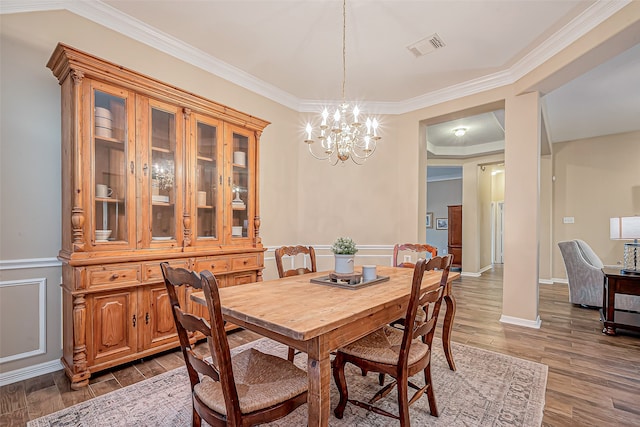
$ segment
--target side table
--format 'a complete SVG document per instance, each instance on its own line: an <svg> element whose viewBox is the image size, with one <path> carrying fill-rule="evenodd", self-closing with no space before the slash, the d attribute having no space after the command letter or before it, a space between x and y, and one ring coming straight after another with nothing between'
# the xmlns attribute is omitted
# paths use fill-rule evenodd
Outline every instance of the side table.
<svg viewBox="0 0 640 427"><path fill-rule="evenodd" d="M604 285L603 300L602 319L604 324L603 333L610 335L616 335L616 328L619 327L625 329L640 331L640 313L623 311L615 309L615 295L619 294L640 295L640 275L636 274L624 273L619 268L605 267L602 270L604 274Z"/></svg>

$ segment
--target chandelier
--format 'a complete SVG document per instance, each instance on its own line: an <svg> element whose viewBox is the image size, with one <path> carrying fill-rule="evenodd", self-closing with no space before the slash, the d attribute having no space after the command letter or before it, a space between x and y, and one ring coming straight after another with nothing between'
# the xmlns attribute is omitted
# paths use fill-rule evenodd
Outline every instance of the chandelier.
<svg viewBox="0 0 640 427"><path fill-rule="evenodd" d="M342 102L336 109L331 117L326 107L321 114L321 122L317 136L321 149L320 153L315 153L313 147L316 141L313 137L314 130L311 124L307 123L305 130L307 135L305 141L312 156L320 160L328 160L335 166L339 161L344 162L350 158L355 164L361 164L372 155L376 148L376 142L381 138L377 133L378 123L376 119L368 117L364 123L361 122L361 112L356 104L351 113L348 112L350 106L345 100L346 66L346 0L343 0L342 63L343 72L342 81Z"/></svg>

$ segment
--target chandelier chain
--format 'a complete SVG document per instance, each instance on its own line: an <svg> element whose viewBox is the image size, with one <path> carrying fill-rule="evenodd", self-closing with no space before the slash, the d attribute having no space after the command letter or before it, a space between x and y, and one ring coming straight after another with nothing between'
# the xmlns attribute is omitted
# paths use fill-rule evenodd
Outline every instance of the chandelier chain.
<svg viewBox="0 0 640 427"><path fill-rule="evenodd" d="M346 75L346 0L343 0L343 20L342 43L342 62L343 68L342 91L342 99L344 104L346 99L345 95Z"/></svg>

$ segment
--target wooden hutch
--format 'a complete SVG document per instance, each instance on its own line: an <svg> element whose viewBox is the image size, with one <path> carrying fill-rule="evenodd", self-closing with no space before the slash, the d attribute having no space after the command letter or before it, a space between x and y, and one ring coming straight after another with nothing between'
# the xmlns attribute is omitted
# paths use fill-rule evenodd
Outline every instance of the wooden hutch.
<svg viewBox="0 0 640 427"><path fill-rule="evenodd" d="M62 142L62 247L58 258L62 261L63 289L63 365L74 389L87 385L92 373L178 346L178 342L159 263L167 261L174 266L213 271L222 286L233 286L261 280L264 266L264 250L259 234L260 221L258 188L259 138L268 122L224 106L59 43L47 64L61 84ZM191 303L188 290L180 297L191 311L203 313L203 308Z"/></svg>

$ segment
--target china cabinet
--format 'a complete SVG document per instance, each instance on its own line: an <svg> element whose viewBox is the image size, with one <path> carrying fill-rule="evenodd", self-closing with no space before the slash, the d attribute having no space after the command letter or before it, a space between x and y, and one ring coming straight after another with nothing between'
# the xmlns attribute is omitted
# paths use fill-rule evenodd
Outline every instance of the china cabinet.
<svg viewBox="0 0 640 427"><path fill-rule="evenodd" d="M86 385L92 373L178 346L178 342L159 264L165 260L175 266L214 272L221 286L234 286L262 280L264 249L259 235L258 184L259 137L268 122L179 89L59 43L47 64L61 85L62 144L62 247L59 254L63 275L63 365L74 389ZM194 312L205 314L188 299L191 289L178 297Z"/></svg>

